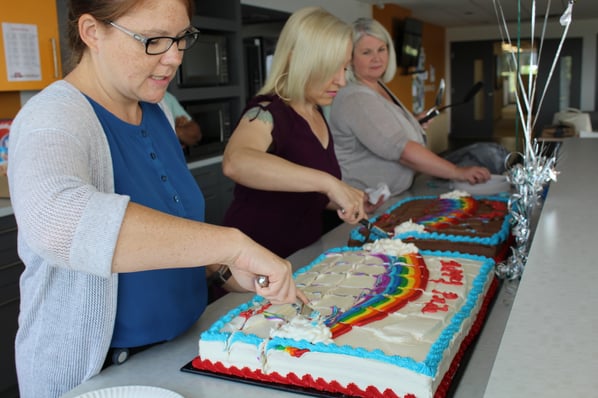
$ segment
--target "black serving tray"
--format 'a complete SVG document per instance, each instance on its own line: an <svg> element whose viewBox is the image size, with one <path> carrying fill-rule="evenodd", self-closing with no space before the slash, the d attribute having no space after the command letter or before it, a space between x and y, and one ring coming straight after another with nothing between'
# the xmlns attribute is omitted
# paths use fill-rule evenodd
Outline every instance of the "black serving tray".
<svg viewBox="0 0 598 398"><path fill-rule="evenodd" d="M347 395L338 393L327 392L306 387L296 386L264 381L243 378L231 375L223 374L206 370L198 369L192 366L192 361L190 361L180 369L181 371L200 375L213 377L225 380L267 388L293 393L303 394L309 396L325 398L331 397L344 398L351 398Z"/></svg>

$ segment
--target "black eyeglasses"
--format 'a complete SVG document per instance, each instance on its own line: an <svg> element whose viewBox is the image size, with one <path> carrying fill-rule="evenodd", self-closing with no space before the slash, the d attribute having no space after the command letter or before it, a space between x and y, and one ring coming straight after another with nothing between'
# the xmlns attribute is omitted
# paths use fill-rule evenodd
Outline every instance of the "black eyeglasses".
<svg viewBox="0 0 598 398"><path fill-rule="evenodd" d="M191 25L181 36L175 37L164 36L148 37L142 35L131 31L111 21L107 21L107 23L136 40L144 44L146 54L151 55L159 55L168 51L175 42L179 51L184 51L189 49L197 42L200 31Z"/></svg>

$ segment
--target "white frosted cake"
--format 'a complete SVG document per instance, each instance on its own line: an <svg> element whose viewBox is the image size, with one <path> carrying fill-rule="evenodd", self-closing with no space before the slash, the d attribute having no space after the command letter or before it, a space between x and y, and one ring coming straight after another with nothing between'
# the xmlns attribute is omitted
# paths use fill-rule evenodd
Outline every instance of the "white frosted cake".
<svg viewBox="0 0 598 398"><path fill-rule="evenodd" d="M293 386L340 395L371 397L440 397L445 395L464 351L481 327L488 304L496 288L492 260L484 257L445 252L419 252L415 245L384 239L360 248L338 248L325 253L295 274L297 284L311 300L312 309L305 314L298 305L272 305L259 296L229 312L200 336L198 357L191 362L194 369L276 385Z"/></svg>

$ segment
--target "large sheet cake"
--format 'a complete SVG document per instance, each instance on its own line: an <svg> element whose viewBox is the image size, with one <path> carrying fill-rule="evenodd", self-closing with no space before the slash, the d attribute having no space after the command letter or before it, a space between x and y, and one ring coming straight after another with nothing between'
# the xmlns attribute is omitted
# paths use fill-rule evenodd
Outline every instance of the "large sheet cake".
<svg viewBox="0 0 598 398"><path fill-rule="evenodd" d="M238 380L250 380L272 386L295 386L332 394L369 397L441 397L446 393L464 351L481 327L488 304L496 288L492 258L449 252L419 251L414 245L395 240L384 239L360 248L343 247L326 252L295 274L297 284L310 299L314 310L305 317L299 305L272 305L259 296L229 312L199 337L199 355L191 362L194 369L211 372Z"/></svg>

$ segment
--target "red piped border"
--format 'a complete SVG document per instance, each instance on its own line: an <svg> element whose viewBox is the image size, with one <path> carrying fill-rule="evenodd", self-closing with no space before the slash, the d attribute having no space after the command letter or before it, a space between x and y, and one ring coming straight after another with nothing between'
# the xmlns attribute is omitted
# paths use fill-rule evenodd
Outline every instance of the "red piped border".
<svg viewBox="0 0 598 398"><path fill-rule="evenodd" d="M468 334L463 341L449 368L443 377L443 379L436 391L434 398L444 398L447 394L451 386L454 377L468 348L477 337L481 331L485 323L486 317L495 296L498 290L499 282L497 278L493 277L491 284L476 318Z"/></svg>
<svg viewBox="0 0 598 398"><path fill-rule="evenodd" d="M198 356L192 360L191 365L196 369L232 376L237 378L255 380L269 384L292 385L315 390L356 397L379 398L416 398L416 394L410 394L400 397L390 389L381 392L373 386L368 387L365 391L353 384L342 386L337 381L327 382L320 378L315 379L310 375L299 377L293 373L283 376L277 373L271 373L266 375L259 370L253 371L248 368L226 367L220 362L213 363L208 360L203 360ZM494 277L476 318L468 334L464 339L435 393L434 398L444 398L448 393L455 375L467 350L480 332L484 324L490 306L497 292L499 284L498 278Z"/></svg>

